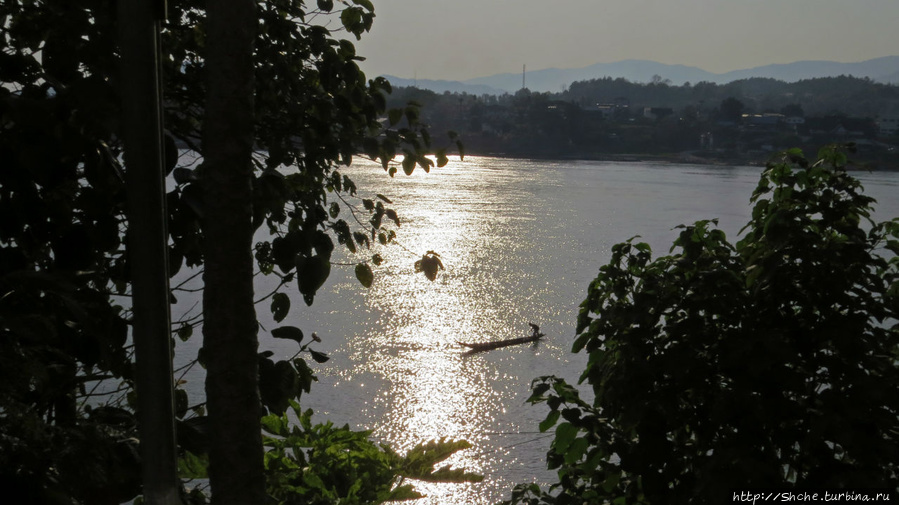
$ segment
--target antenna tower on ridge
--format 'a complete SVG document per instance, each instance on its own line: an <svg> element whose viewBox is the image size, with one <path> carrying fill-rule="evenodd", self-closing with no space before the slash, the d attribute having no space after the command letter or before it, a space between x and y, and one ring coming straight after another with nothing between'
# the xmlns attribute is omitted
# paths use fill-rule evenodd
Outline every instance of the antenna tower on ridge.
<svg viewBox="0 0 899 505"><path fill-rule="evenodd" d="M526 64L523 64L522 79L522 89L525 89L526 87L525 82L526 68Z"/></svg>

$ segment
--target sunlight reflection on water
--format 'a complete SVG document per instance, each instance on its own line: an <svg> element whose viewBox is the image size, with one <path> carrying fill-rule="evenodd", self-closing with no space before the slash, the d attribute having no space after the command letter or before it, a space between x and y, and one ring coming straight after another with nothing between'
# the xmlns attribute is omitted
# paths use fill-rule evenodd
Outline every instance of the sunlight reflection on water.
<svg viewBox="0 0 899 505"><path fill-rule="evenodd" d="M496 169L497 159L486 164L456 162L431 174L417 173L410 177L398 176L377 190L389 195L403 222L398 232L401 247L386 247L380 252L385 260L373 287L365 292L363 305L373 313L373 325L356 327L359 333L347 339L333 354L334 358L320 374L324 383L330 379L341 388L374 379L380 388L365 396L363 409L351 418L372 431L374 436L402 451L424 441L440 438L465 439L475 446L448 459L446 464L485 475L485 482L473 484L416 483L428 497L418 503L464 504L495 503L514 482L534 480L533 461L520 461L507 446L538 438L534 428L544 412L524 406L530 380L539 372L533 361L546 360L557 365L566 363L567 340L556 330L556 340L535 347L523 346L488 355L465 355L458 341L483 341L526 336L529 321L571 323L571 306L562 312L546 280L536 286L533 279L544 276L536 264L520 264L531 257L529 242L515 231L533 219L534 207L527 201L535 195L521 179L510 185L509 178L525 175ZM427 250L437 251L446 267L432 283L410 265ZM370 170L350 173L360 188L369 186L379 174ZM325 404L331 415L343 415L343 407ZM351 290L354 279L346 279L339 290ZM542 460L546 443L536 450ZM350 364L339 359L343 353Z"/></svg>

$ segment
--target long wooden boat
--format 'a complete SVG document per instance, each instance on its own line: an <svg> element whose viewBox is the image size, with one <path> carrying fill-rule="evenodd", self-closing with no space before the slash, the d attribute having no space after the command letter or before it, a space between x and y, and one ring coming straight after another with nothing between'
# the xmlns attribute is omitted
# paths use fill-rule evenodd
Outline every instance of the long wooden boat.
<svg viewBox="0 0 899 505"><path fill-rule="evenodd" d="M530 336L518 338L478 343L473 343L457 342L461 345L469 348L471 353L487 351L499 348L526 343L539 341L545 335L539 331L539 326L529 323L532 328L532 333Z"/></svg>

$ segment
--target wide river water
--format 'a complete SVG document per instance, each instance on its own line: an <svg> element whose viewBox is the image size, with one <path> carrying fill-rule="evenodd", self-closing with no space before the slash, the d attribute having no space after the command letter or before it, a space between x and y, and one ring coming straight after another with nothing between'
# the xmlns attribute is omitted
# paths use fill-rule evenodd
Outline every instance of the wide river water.
<svg viewBox="0 0 899 505"><path fill-rule="evenodd" d="M378 165L362 162L344 171L356 182L361 196L387 195L402 220L396 244L376 249L386 261L375 269L375 283L367 290L355 279L352 266L336 266L311 307L306 307L295 286L291 285L292 311L285 322L323 338L316 348L332 357L326 364L311 363L319 379L302 405L315 410L317 419L373 431L373 437L403 451L420 442L443 437L468 440L474 447L455 454L447 463L486 476L479 484L415 484L427 497L414 503L473 505L494 503L506 497L516 482L554 482L544 459L552 437L537 430L547 407L525 404L532 378L555 374L575 383L585 364L585 356L570 354L578 307L599 267L608 261L612 246L636 235L652 246L655 255L667 254L678 225L714 217L732 242L749 217L749 197L758 180L761 168L579 161L552 162L467 156L464 161L454 159L447 167L390 178ZM899 173L857 173L868 193L878 199L877 219L899 217ZM538 324L547 337L539 342L469 356L457 341L475 342L528 336L530 322ZM439 253L446 268L433 282L414 272L413 263L429 250ZM260 335L262 347L285 359L295 354L297 344ZM190 395L199 398L202 377L188 374ZM274 327L266 302L258 307L260 320L267 329ZM265 294L272 282L260 277L256 293ZM336 261L352 264L365 258L340 254ZM188 310L194 304L188 293L180 303ZM199 336L187 344L199 345Z"/></svg>

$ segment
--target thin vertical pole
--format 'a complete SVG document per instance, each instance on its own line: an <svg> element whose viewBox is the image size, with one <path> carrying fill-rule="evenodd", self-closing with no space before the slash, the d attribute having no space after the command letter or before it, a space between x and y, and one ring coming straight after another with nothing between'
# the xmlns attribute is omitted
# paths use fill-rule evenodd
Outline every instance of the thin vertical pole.
<svg viewBox="0 0 899 505"><path fill-rule="evenodd" d="M143 494L146 503L157 505L180 505L176 466L171 344L171 327L169 279L163 156L160 78L158 51L159 23L165 11L165 2L158 0L119 0L123 134L125 144L126 182L129 202L128 251L132 280L133 339L136 357L136 386L143 475Z"/></svg>

